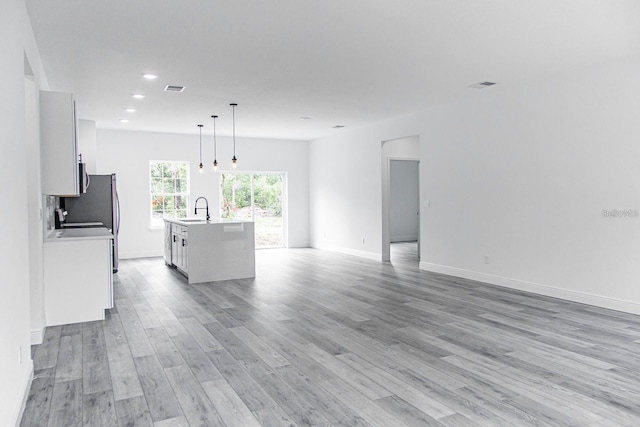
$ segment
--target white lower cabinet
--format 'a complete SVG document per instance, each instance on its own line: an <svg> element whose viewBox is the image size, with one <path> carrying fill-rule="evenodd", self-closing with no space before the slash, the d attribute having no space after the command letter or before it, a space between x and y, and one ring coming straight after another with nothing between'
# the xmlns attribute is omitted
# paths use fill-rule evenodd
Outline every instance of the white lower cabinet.
<svg viewBox="0 0 640 427"><path fill-rule="evenodd" d="M110 239L98 239L76 240L59 239L55 241L44 241L44 261L45 317L47 326L99 320L105 319L105 309L113 307L112 243Z"/></svg>
<svg viewBox="0 0 640 427"><path fill-rule="evenodd" d="M171 243L172 241L171 260L172 264L184 273L188 273L188 228L186 227L175 224L171 224L171 236L172 234Z"/></svg>

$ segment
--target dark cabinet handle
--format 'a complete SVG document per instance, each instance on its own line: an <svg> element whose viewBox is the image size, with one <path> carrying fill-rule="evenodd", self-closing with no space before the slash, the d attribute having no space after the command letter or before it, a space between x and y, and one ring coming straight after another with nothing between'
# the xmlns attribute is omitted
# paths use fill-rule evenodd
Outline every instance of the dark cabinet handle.
<svg viewBox="0 0 640 427"><path fill-rule="evenodd" d="M173 241L175 244L176 240L176 235L173 235Z"/></svg>
<svg viewBox="0 0 640 427"><path fill-rule="evenodd" d="M186 244L186 240L184 239L182 239L182 246L184 247Z"/></svg>

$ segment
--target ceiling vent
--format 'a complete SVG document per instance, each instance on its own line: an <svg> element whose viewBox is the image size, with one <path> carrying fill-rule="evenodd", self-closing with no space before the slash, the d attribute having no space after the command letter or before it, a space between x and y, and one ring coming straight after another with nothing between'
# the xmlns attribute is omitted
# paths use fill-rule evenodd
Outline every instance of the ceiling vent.
<svg viewBox="0 0 640 427"><path fill-rule="evenodd" d="M164 89L164 91L169 92L182 92L186 89L185 88L184 86L172 85L166 85Z"/></svg>
<svg viewBox="0 0 640 427"><path fill-rule="evenodd" d="M491 82L485 81L486 82L482 82L474 84L469 86L471 88L481 89L492 86L496 84L495 82Z"/></svg>
<svg viewBox="0 0 640 427"><path fill-rule="evenodd" d="M343 125L336 125L332 127L335 129L340 129L346 127Z"/></svg>

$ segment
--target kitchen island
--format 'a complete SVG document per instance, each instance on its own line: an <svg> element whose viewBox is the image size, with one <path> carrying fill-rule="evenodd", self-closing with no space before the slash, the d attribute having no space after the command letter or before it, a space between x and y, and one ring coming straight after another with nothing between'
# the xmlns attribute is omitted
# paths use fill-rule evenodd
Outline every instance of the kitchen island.
<svg viewBox="0 0 640 427"><path fill-rule="evenodd" d="M175 267L188 278L189 284L255 277L255 248L254 223L247 221L237 221L218 219L205 220L199 219L165 219L164 257L166 265Z"/></svg>

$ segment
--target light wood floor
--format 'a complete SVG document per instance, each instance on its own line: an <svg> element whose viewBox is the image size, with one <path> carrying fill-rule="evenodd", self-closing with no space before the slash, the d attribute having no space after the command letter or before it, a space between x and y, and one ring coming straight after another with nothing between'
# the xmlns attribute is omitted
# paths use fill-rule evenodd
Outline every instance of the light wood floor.
<svg viewBox="0 0 640 427"><path fill-rule="evenodd" d="M257 279L189 286L176 271L166 268L160 258L122 261L115 286L116 306L105 321L47 328L44 344L34 348L35 376L22 425L48 426L147 426L358 425L465 426L469 425L640 426L640 317L523 293L404 267L310 249L257 251Z"/></svg>
<svg viewBox="0 0 640 427"><path fill-rule="evenodd" d="M417 242L401 242L397 243L391 243L390 248L390 261L393 266L404 267L418 267L419 263L418 248Z"/></svg>

